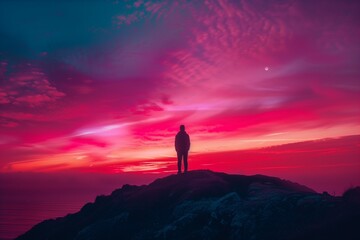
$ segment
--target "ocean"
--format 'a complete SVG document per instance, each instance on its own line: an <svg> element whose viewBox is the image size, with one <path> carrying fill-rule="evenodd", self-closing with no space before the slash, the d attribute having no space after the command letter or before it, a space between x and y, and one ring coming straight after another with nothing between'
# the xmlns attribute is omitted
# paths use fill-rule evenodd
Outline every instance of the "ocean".
<svg viewBox="0 0 360 240"><path fill-rule="evenodd" d="M94 195L85 193L71 194L48 195L37 192L33 194L8 194L0 196L0 239L4 240L7 239L13 239L28 230L34 225L46 219L60 217L65 215L68 213L72 213L76 212L87 202L94 200Z"/></svg>
<svg viewBox="0 0 360 240"><path fill-rule="evenodd" d="M13 239L24 233L36 224L48 219L60 217L64 216L70 213L74 213L80 210L82 206L89 202L93 202L98 195L107 195L124 184L134 184L139 185L151 182L160 175L153 175L138 174L134 175L128 174L117 175L113 174L101 174L89 173L85 174L79 173L53 173L49 174L39 173L16 173L12 174L0 174L0 240L6 240Z"/></svg>

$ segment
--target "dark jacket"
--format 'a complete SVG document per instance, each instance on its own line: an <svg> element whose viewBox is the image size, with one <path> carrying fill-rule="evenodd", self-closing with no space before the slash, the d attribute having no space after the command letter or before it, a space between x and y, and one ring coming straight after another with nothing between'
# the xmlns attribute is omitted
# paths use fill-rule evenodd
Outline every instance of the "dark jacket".
<svg viewBox="0 0 360 240"><path fill-rule="evenodd" d="M190 147L190 139L188 134L184 131L179 131L176 136L175 139L175 148L177 152L185 152L189 151Z"/></svg>

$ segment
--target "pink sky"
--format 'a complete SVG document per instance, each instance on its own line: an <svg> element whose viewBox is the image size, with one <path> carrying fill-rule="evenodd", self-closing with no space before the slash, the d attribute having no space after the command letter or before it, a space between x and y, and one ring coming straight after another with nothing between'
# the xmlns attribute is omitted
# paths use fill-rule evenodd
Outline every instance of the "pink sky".
<svg viewBox="0 0 360 240"><path fill-rule="evenodd" d="M342 137L360 135L360 80L359 44L360 40L359 17L360 4L355 1L218 1L191 2L174 1L156 3L142 0L124 3L118 2L94 3L84 6L80 3L36 6L30 11L23 13L21 7L6 3L9 14L0 12L1 33L9 41L0 46L0 172L41 172L69 170L112 173L154 171L173 172L163 160L175 158L173 143L179 124L185 124L192 141L190 161L190 168L203 167L212 159L203 157L220 153L221 164L212 163L211 170L250 172L251 165L234 164L233 160L244 161L245 154L231 154L240 150L257 149L261 153L265 147L301 142L313 143L306 151L320 148L317 139L337 139L334 152L330 152L329 164L324 157L321 164L348 166L348 172L344 171L343 176L351 172L351 181L359 183L354 169L360 170L360 151L343 152L342 139L359 149L359 137ZM288 149L280 147L277 156L272 158L275 164L279 159L300 165L313 166L310 161L288 153ZM264 156L260 154L253 161L259 168L268 166ZM314 171L326 174L329 168L318 168L314 165ZM89 19L86 13L95 11L94 19ZM25 26L16 23L27 18ZM95 12L100 7L110 11ZM191 164L201 160L201 164Z"/></svg>

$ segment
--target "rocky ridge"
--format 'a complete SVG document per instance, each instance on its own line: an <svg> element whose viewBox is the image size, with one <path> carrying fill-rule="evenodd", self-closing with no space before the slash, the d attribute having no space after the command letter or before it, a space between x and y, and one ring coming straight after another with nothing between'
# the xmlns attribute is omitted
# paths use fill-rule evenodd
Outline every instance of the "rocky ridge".
<svg viewBox="0 0 360 240"><path fill-rule="evenodd" d="M250 176L225 174L206 170L198 170L179 175L172 175L156 180L150 184L141 186L125 185L108 196L98 196L94 203L86 203L79 212L55 219L46 220L35 226L28 232L17 238L18 240L33 239L62 239L89 240L108 239L252 239L358 239L360 226L360 213L359 188L355 188L342 197L334 197L326 193L320 194L305 186L278 178L259 175Z"/></svg>

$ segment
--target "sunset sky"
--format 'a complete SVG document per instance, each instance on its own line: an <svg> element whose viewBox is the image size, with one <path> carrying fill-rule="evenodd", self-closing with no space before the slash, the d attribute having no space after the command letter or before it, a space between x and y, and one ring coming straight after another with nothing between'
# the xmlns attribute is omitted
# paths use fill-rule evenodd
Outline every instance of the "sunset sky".
<svg viewBox="0 0 360 240"><path fill-rule="evenodd" d="M214 170L248 172L245 167L258 167L252 172L269 167L269 162L282 162L272 168L289 168L289 174L295 166L304 166L324 174L344 168L342 175L359 184L360 156L360 74L360 2L327 0L307 1L216 0L199 1L0 1L0 172L52 172L68 170L86 172L118 173L127 172L149 172L170 173L175 171L174 137L180 124L184 124L191 138L190 169L208 167ZM312 167L312 157L320 160Z"/></svg>

